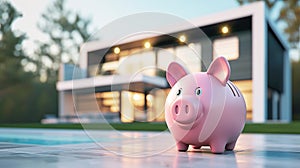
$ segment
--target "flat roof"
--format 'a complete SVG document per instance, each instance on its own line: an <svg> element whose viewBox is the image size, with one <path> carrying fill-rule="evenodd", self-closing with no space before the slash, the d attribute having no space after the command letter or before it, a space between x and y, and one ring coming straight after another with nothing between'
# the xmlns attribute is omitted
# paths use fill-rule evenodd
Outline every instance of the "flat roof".
<svg viewBox="0 0 300 168"><path fill-rule="evenodd" d="M228 21L245 17L251 16L259 10L262 9L259 7L263 6L264 10L268 12L267 8L265 7L265 3L261 1L262 2L255 2L247 5L239 6L239 7L220 12L212 14L190 20L188 20L191 24L181 24L179 23L175 25L160 28L161 32L167 32L171 34L174 33L190 29L195 27L191 27L191 25L192 25L196 27L200 27L218 23L221 22ZM140 35L127 38L118 43L118 42L108 40L102 41L101 40L97 41L92 41L84 43L81 47L82 52L83 51L90 51L107 48L112 47L111 44L118 45L119 45L136 41L148 38L157 37L161 35L145 34L140 34ZM280 42L283 43L284 47L287 47L287 42L278 31L275 27L275 24L269 19L268 14L264 14L267 22L270 26L272 30L278 37Z"/></svg>
<svg viewBox="0 0 300 168"><path fill-rule="evenodd" d="M79 79L66 81L58 81L56 85L57 90L60 91L67 91L85 89L95 88L96 93L97 92L112 91L116 91L125 90L139 92L149 91L155 88L166 88L169 86L165 78L161 77L154 77L140 74L136 75L118 75L98 76L90 78Z"/></svg>
<svg viewBox="0 0 300 168"><path fill-rule="evenodd" d="M195 19L187 20L191 24L176 23L175 25L164 27L156 28L152 31L164 32L167 34L173 34L198 27L201 27L215 24L228 21L246 17L252 17L258 15L264 19L269 26L271 30L278 37L276 37L285 49L288 50L289 46L286 38L284 38L282 33L280 33L276 27L274 22L269 18L268 14L268 10L264 2L260 1L261 2L255 2L247 5L239 6L239 7L220 12L204 16ZM100 41L95 41L87 42L82 45L80 49L80 67L84 69L87 68L87 62L88 52L99 50L107 48L110 48L114 46L121 45L133 42L140 40L151 38L159 37L162 35L155 35L145 33L147 34L141 34L137 36L132 36L122 40L123 41L117 41L113 39L114 38Z"/></svg>

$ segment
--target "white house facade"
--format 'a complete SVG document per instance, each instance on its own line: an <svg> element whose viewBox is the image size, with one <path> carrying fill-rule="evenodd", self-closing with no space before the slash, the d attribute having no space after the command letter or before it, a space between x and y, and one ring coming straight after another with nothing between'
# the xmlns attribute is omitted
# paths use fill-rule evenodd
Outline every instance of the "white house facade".
<svg viewBox="0 0 300 168"><path fill-rule="evenodd" d="M290 122L292 114L291 109L291 73L287 42L281 36L268 16L268 12L263 2L257 2L246 6L242 6L234 9L199 18L190 21L194 26L185 25L168 29L166 34L151 36L140 36L112 44L106 41L98 41L88 42L82 45L79 66L62 65L60 73L60 79L57 83L57 89L59 93L59 120L67 122L77 122L78 117L83 122L101 122L103 119L110 122L164 122L164 101L170 89L164 75L164 70L171 61L182 61L190 71L206 71L207 65L215 58L222 55L228 58L232 72L230 79L242 92L246 101L247 109L247 121L257 123L271 121ZM206 39L201 39L197 34L199 30L206 35Z"/></svg>

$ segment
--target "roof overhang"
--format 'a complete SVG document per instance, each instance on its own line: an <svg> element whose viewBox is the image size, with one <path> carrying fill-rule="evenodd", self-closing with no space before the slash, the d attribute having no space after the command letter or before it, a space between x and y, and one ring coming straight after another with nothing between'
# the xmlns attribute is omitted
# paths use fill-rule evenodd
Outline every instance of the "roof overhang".
<svg viewBox="0 0 300 168"><path fill-rule="evenodd" d="M224 22L241 18L246 17L252 16L263 13L263 18L267 23L271 29L276 35L278 39L285 49L288 50L288 44L286 40L280 32L276 29L275 25L269 17L268 14L267 9L264 2L257 2L242 6L236 8L221 12L216 13L202 17L201 17L188 21L192 24L186 24L176 23L176 25L158 28L156 31L161 32L165 32L170 34L187 30L197 27L201 27L218 23ZM81 46L80 67L84 69L87 68L87 60L88 52L112 47L112 45L120 45L133 42L144 39L157 37L160 35L146 34L142 34L138 36L133 36L118 42L109 39L102 41L93 41L85 43Z"/></svg>
<svg viewBox="0 0 300 168"><path fill-rule="evenodd" d="M141 92L148 92L156 88L168 88L169 86L165 78L161 77L153 77L140 74L139 74L135 76L129 75L114 75L102 76L98 76L91 78L79 79L67 81L59 81L56 86L58 91L68 91L81 90L95 88L95 92L116 91L126 90L130 91Z"/></svg>

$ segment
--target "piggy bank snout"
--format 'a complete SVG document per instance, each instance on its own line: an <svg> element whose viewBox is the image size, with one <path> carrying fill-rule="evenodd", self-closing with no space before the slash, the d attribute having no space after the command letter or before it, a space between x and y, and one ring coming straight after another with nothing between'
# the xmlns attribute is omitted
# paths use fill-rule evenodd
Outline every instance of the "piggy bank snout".
<svg viewBox="0 0 300 168"><path fill-rule="evenodd" d="M188 124L194 122L197 118L201 106L201 104L198 99L194 98L180 98L173 103L172 108L172 116L175 121L182 124Z"/></svg>

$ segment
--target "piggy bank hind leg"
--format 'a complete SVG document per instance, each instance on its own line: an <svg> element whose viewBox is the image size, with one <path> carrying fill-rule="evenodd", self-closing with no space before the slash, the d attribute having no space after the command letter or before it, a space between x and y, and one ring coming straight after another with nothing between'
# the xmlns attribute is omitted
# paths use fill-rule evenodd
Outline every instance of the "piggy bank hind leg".
<svg viewBox="0 0 300 168"><path fill-rule="evenodd" d="M200 146L194 146L196 145L192 146L194 150L195 149L200 149L202 147Z"/></svg>
<svg viewBox="0 0 300 168"><path fill-rule="evenodd" d="M179 152L186 152L189 146L189 145L179 141L179 142L176 143L177 148Z"/></svg>
<svg viewBox="0 0 300 168"><path fill-rule="evenodd" d="M236 144L236 140L233 142L227 143L225 147L226 150L232 151L234 148Z"/></svg>

